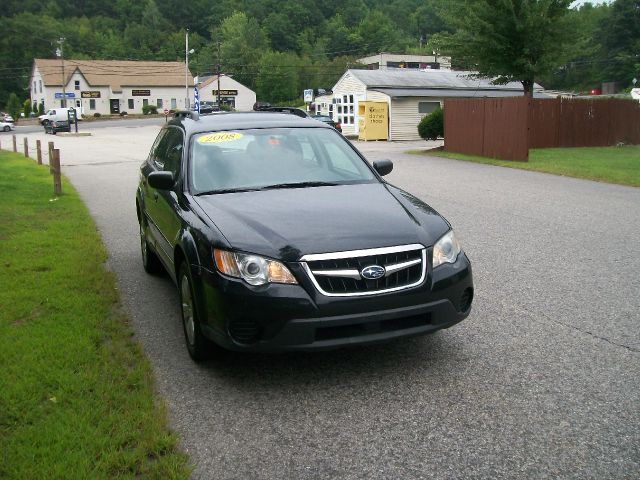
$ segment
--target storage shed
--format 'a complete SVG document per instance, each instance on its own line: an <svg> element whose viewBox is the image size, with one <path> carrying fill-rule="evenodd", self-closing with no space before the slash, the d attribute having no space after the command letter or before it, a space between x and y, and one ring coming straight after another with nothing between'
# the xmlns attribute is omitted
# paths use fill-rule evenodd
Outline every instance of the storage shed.
<svg viewBox="0 0 640 480"><path fill-rule="evenodd" d="M417 126L421 119L442 104L445 98L467 98L523 96L523 86L516 81L503 85L493 85L490 79L473 78L473 72L441 70L422 70L394 69L392 70L348 70L338 81L333 88L333 120L341 123L343 134L348 135L358 135L358 103L366 101L387 102L389 106L389 115L388 134L389 140L419 140ZM536 97L548 98L541 86L536 84L533 91Z"/></svg>

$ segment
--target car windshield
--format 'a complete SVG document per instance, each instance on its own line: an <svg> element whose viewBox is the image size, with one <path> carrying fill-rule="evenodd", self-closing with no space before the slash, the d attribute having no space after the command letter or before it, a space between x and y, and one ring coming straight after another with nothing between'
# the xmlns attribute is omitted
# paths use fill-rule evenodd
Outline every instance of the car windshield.
<svg viewBox="0 0 640 480"><path fill-rule="evenodd" d="M274 128L270 129L231 130L200 134L193 136L189 172L190 186L194 194L210 194L272 188L291 188L307 186L334 185L377 182L376 178L366 164L336 131L323 128Z"/></svg>

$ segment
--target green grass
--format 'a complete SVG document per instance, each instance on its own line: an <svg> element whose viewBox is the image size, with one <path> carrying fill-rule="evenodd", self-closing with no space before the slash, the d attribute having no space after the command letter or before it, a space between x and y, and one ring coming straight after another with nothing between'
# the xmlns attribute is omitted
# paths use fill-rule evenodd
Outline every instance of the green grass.
<svg viewBox="0 0 640 480"><path fill-rule="evenodd" d="M85 207L68 182L63 181L63 195L56 199L52 193L52 181L48 169L13 153L0 153L0 478L15 479L188 478L187 457L176 448L176 436L168 430L164 406L155 398L150 366L133 338L127 318L119 309L119 300L113 276L104 269L106 253Z"/></svg>
<svg viewBox="0 0 640 480"><path fill-rule="evenodd" d="M548 173L592 180L638 187L640 183L640 146L624 146L622 147L594 147L572 148L530 149L528 162L507 161L442 151L433 151L415 150L408 153L429 155L507 167Z"/></svg>

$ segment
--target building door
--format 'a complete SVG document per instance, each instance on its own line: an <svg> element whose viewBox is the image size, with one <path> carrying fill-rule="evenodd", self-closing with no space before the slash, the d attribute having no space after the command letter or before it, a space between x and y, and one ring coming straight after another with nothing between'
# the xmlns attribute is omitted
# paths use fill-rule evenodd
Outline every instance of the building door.
<svg viewBox="0 0 640 480"><path fill-rule="evenodd" d="M111 99L110 102L110 113L113 114L118 114L120 113L119 104L119 99Z"/></svg>

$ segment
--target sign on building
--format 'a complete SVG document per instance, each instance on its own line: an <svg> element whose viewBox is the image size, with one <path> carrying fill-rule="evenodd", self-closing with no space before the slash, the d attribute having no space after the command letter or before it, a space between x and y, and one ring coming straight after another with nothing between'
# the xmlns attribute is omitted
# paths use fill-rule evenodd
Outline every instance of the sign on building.
<svg viewBox="0 0 640 480"><path fill-rule="evenodd" d="M56 93L54 95L56 99L68 98L67 99L71 98L75 98L75 93L71 92L66 92L63 97L63 93L61 92L55 92Z"/></svg>
<svg viewBox="0 0 640 480"><path fill-rule="evenodd" d="M90 99L101 98L101 92L99 91L82 91L81 94L81 98L86 98Z"/></svg>
<svg viewBox="0 0 640 480"><path fill-rule="evenodd" d="M145 90L136 89L132 90L132 96L150 96L150 90Z"/></svg>
<svg viewBox="0 0 640 480"><path fill-rule="evenodd" d="M220 96L236 96L238 95L238 91L236 90L222 90L222 88L219 92ZM218 90L212 90L213 95L216 96L218 95Z"/></svg>

